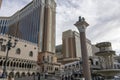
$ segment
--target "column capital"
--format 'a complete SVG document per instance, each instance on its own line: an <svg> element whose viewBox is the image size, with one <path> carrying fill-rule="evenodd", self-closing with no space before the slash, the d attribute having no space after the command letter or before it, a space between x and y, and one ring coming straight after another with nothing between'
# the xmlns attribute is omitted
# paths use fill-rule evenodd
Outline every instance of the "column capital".
<svg viewBox="0 0 120 80"><path fill-rule="evenodd" d="M80 33L81 32L85 32L86 28L85 26L80 26L82 27L77 27Z"/></svg>
<svg viewBox="0 0 120 80"><path fill-rule="evenodd" d="M51 8L56 8L56 2L53 0L46 0L45 2L45 6Z"/></svg>
<svg viewBox="0 0 120 80"><path fill-rule="evenodd" d="M79 20L74 24L78 29L80 32L85 32L86 29L89 25L85 20L83 16L82 18L80 17L79 16Z"/></svg>

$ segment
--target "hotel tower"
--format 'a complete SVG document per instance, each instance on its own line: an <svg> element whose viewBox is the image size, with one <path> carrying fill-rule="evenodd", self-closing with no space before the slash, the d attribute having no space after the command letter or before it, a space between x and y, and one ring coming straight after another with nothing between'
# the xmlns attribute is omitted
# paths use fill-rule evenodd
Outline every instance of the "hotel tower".
<svg viewBox="0 0 120 80"><path fill-rule="evenodd" d="M13 15L9 17L0 17L0 34L7 34L24 40L32 42L38 44L39 49L38 52L38 65L40 65L40 70L42 70L42 72L52 72L56 69L59 64L57 64L56 58L54 52L55 54L55 29L56 21L55 23L56 15L56 4L55 0L34 0L31 2L22 9L18 11Z"/></svg>

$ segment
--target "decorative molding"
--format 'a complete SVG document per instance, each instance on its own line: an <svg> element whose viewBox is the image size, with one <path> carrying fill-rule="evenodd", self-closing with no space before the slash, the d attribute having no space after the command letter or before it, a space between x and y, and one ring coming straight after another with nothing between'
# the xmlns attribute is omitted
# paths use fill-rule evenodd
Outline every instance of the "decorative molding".
<svg viewBox="0 0 120 80"><path fill-rule="evenodd" d="M85 26L80 26L82 27L77 27L80 33L81 32L85 32L86 28Z"/></svg>

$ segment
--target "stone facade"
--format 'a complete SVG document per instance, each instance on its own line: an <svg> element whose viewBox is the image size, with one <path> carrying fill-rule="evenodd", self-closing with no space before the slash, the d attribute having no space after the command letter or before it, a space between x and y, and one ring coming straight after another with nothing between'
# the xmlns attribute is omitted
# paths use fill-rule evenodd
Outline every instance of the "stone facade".
<svg viewBox="0 0 120 80"><path fill-rule="evenodd" d="M73 61L78 60L81 58L81 48L80 41L80 37L78 33L78 32L70 30L66 30L68 31L64 31L62 37L62 45L58 45L56 48L56 53L58 57L58 61L62 62L64 65L64 63L68 63ZM91 41L87 39L86 41L88 53L89 56L93 56L92 50L92 46Z"/></svg>
<svg viewBox="0 0 120 80"><path fill-rule="evenodd" d="M18 39L18 42L15 48L11 48L11 50L10 50L8 55L9 57L7 61L7 75L16 77L25 76L29 76L33 74L36 74L37 72L37 57L38 49L37 44L36 44L23 40L16 38L17 39ZM6 52L7 54L6 50L7 51L6 43L8 40L8 36L6 35L0 35L0 38L2 38L6 40L3 44L2 46L0 43L0 75L2 74L4 65L5 64ZM15 37L13 37L12 42L14 38L15 40Z"/></svg>
<svg viewBox="0 0 120 80"><path fill-rule="evenodd" d="M57 59L55 53L55 41L56 19L56 4L55 0L34 0L32 1L22 9L16 12L16 13L9 17L0 17L0 33L3 34L7 34L18 38L21 39L35 43L38 45L38 51L37 62L39 66L39 71L46 72L54 73L54 71L56 68L57 65L57 69L58 68L60 64L57 63Z"/></svg>
<svg viewBox="0 0 120 80"><path fill-rule="evenodd" d="M56 26L55 27L56 23L56 2L53 0L34 0L32 1L23 8L11 16L7 17L0 17L0 34L7 34L21 39L29 41L35 43L37 43L39 47L39 52L47 51L55 53L55 36L56 32L55 34Z"/></svg>
<svg viewBox="0 0 120 80"><path fill-rule="evenodd" d="M80 52L81 46L79 44L80 42L78 33L71 30L70 30L63 32L63 36L62 41L63 39L63 44L61 45L56 46L56 52L59 63L60 61L63 64L62 71L61 73L63 78L76 77L81 78L83 77L82 68L83 70L82 66L81 51ZM104 77L101 75L95 72L98 70L99 72L99 70L103 70L103 68L101 68L107 64L102 65L103 63L104 62L108 62L110 60L102 60L103 61L102 63L101 60L101 58L100 57L95 55L95 53L99 52L100 51L99 47L98 49L95 44L91 44L91 41L87 39L86 41L87 47L89 58L89 63L91 71L92 77L93 80L102 80ZM119 71L120 67L120 61L119 56L115 55L113 56L114 60L112 61L111 59L111 61L113 64L114 69L118 71ZM108 49L112 50L112 47L110 47L106 49L102 48L101 49L106 50L110 50ZM77 49L79 49L78 53L77 53ZM81 56L79 56L77 54L78 54ZM78 56L74 56L76 55L77 55ZM75 45L77 46L74 46Z"/></svg>
<svg viewBox="0 0 120 80"><path fill-rule="evenodd" d="M97 45L92 45L92 52L93 56L89 56L89 63L92 76L92 80L103 80L103 79L105 75L100 75L98 72L101 70L107 70L107 68L103 68L103 66L107 65L107 64L108 63L112 63L112 66L115 71L116 69L116 73L118 73L120 69L120 56L114 55L113 57L113 61L109 62L109 60L104 60L98 56L95 55L95 53L99 53L100 49L95 46ZM61 74L62 74L62 78L65 78L63 79L71 77L78 78L83 78L83 72L82 61L80 58L79 60L73 61L63 64L62 70L63 70ZM58 56L58 60L63 58L64 57L59 55L62 53L62 46L60 45L56 47L56 51ZM104 51L111 50L112 50L112 49L111 45L110 47L100 48ZM108 73L113 74L113 72L110 72L110 71L109 69ZM109 51L108 51L107 55L109 55ZM110 60L112 60L111 58ZM102 59L102 63L101 61ZM107 63L104 63L106 62L107 62Z"/></svg>

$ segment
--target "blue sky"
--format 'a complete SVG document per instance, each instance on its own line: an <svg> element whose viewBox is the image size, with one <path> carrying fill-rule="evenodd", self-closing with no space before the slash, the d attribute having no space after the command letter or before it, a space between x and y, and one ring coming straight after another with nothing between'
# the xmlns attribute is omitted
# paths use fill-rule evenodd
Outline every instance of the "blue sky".
<svg viewBox="0 0 120 80"><path fill-rule="evenodd" d="M66 30L71 29L77 31L78 31L76 27L73 24L77 21L79 16L84 16L86 20L90 25L87 29L87 38L90 39L93 44L105 41L109 41L112 42L113 49L119 54L120 52L120 17L120 0L57 0L57 6L56 23L56 43L57 45L62 43L62 32ZM22 8L32 0L3 0L3 3L0 12L0 16L9 16L13 14L18 10Z"/></svg>

